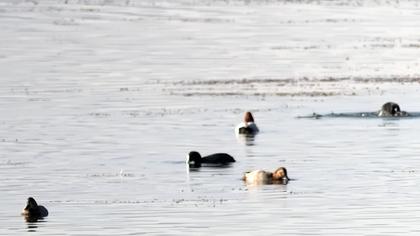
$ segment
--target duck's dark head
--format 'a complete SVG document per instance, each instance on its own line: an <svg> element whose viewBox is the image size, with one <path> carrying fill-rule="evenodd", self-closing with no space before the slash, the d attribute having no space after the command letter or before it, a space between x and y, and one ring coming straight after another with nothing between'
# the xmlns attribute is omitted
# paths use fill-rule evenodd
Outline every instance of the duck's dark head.
<svg viewBox="0 0 420 236"><path fill-rule="evenodd" d="M201 167L201 162L202 162L200 153L199 153L195 151L191 151L188 156L188 158L187 162L189 166L189 167L196 168Z"/></svg>
<svg viewBox="0 0 420 236"><path fill-rule="evenodd" d="M246 112L244 116L244 122L246 123L250 122L254 122L254 120L253 116L251 112Z"/></svg>
<svg viewBox="0 0 420 236"><path fill-rule="evenodd" d="M388 102L384 104L383 105L381 109L381 113L385 116L398 116L402 113L401 112L400 108L398 104L393 102Z"/></svg>
<svg viewBox="0 0 420 236"><path fill-rule="evenodd" d="M27 201L27 204L25 208L24 209L24 210L28 210L28 211L32 209L36 209L34 208L38 207L38 205L34 198L30 197L29 197Z"/></svg>
<svg viewBox="0 0 420 236"><path fill-rule="evenodd" d="M273 177L272 175L273 180L289 180L289 178L287 174L287 169L285 167L281 167L277 169L273 172Z"/></svg>

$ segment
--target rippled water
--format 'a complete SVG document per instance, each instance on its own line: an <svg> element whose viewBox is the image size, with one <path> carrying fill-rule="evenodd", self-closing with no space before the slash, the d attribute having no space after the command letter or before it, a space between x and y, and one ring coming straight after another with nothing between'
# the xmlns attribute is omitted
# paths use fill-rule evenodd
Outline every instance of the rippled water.
<svg viewBox="0 0 420 236"><path fill-rule="evenodd" d="M384 102L395 101L407 112L419 112L420 8L415 1L220 1L216 0L192 1L70 1L0 1L0 112L0 192L0 235L20 235L30 232L46 235L133 235L144 234L167 235L256 235L396 235L419 235L420 206L418 138L420 119L369 119L334 117L319 119L297 119L301 115L377 111ZM278 166L286 166L293 181L286 185L246 186L241 180L243 172L254 169L274 170ZM228 152L238 161L228 168L204 168L189 171L184 158L191 149L203 153ZM237 139L232 131L246 110L252 111L261 131L253 140ZM50 216L35 223L26 223L20 213L29 195L50 210Z"/></svg>

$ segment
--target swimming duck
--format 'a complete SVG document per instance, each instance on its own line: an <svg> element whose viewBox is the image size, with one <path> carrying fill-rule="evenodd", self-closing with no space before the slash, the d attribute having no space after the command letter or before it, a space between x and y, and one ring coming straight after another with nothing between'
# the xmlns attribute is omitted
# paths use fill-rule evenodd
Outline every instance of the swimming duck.
<svg viewBox="0 0 420 236"><path fill-rule="evenodd" d="M244 118L243 122L242 122L235 127L235 133L238 134L244 134L253 135L259 132L259 130L256 124L255 124L253 116L251 112L246 112L244 116Z"/></svg>
<svg viewBox="0 0 420 236"><path fill-rule="evenodd" d="M38 205L34 198L30 197L29 197L27 201L27 205L26 206L23 210L22 215L23 215L28 218L33 218L37 219L38 218L42 218L48 216L48 211L44 206L40 205Z"/></svg>
<svg viewBox="0 0 420 236"><path fill-rule="evenodd" d="M272 183L286 184L289 179L286 168L284 167L280 167L273 172L274 173L266 171L262 170L256 170L249 172L245 173L244 177L243 175L243 180L248 184L252 184L256 185L261 184L274 184Z"/></svg>
<svg viewBox="0 0 420 236"><path fill-rule="evenodd" d="M217 153L202 157L201 157L200 153L195 151L191 151L188 156L188 158L187 162L189 166L189 167L196 168L201 167L202 163L208 164L223 165L227 165L233 162L235 162L235 160L233 157L226 153Z"/></svg>
<svg viewBox="0 0 420 236"><path fill-rule="evenodd" d="M395 117L404 116L408 116L408 113L404 111L401 111L401 110L398 104L393 102L388 102L384 104L383 104L380 111L378 112L378 116L383 117L390 117L397 116Z"/></svg>

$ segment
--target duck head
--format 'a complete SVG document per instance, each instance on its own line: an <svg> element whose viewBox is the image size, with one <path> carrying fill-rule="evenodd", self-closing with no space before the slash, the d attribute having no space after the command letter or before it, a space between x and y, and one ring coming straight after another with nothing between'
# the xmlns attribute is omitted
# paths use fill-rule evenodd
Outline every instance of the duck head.
<svg viewBox="0 0 420 236"><path fill-rule="evenodd" d="M35 210L38 206L38 205L34 198L30 197L29 197L27 201L27 204L25 208L24 209L25 212L31 213L31 211Z"/></svg>
<svg viewBox="0 0 420 236"><path fill-rule="evenodd" d="M199 153L195 151L191 151L188 155L188 159L187 162L190 168L196 168L201 167L202 160L201 162L202 157L201 157L200 153Z"/></svg>
<svg viewBox="0 0 420 236"><path fill-rule="evenodd" d="M272 177L274 181L285 180L289 180L289 177L288 177L286 168L282 167L281 167L277 169L273 172L273 173Z"/></svg>
<svg viewBox="0 0 420 236"><path fill-rule="evenodd" d="M253 116L251 112L246 112L244 116L244 121L246 125L248 122L254 122L254 120Z"/></svg>
<svg viewBox="0 0 420 236"><path fill-rule="evenodd" d="M379 116L400 116L401 114L401 110L398 104L393 102L388 102L384 104L383 103L381 110L379 114Z"/></svg>

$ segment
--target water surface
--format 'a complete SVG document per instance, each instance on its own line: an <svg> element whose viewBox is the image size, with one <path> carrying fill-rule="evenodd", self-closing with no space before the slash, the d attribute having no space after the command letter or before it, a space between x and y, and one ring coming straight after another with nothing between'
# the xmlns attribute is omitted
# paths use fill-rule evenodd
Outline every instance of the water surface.
<svg viewBox="0 0 420 236"><path fill-rule="evenodd" d="M404 111L420 111L419 99L420 9L415 1L369 2L357 1L142 1L1 1L0 6L0 69L2 76L0 87L0 134L0 207L0 235L40 234L45 235L214 235L260 234L267 235L418 235L420 184L418 147L419 119L366 119L350 118L296 119L297 116L312 114L375 112L387 101L397 101ZM246 186L241 180L243 172L255 169L273 170L279 166L287 166L291 180L288 185ZM228 152L238 161L228 168L204 168L194 171L186 169L185 158L191 149L205 154ZM252 111L261 131L253 140L237 139L232 131L246 110ZM19 214L29 195L48 208L51 215L35 223L26 223Z"/></svg>

